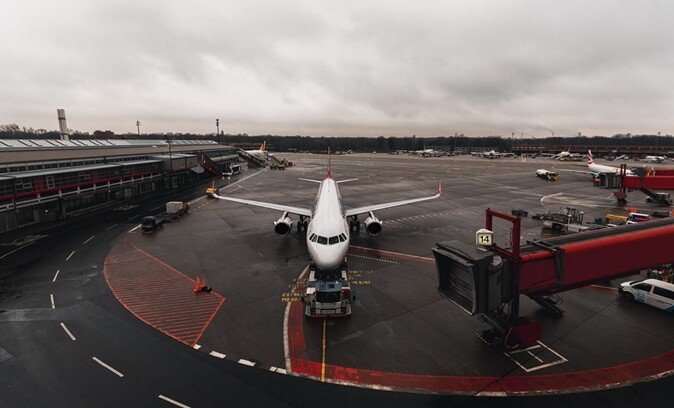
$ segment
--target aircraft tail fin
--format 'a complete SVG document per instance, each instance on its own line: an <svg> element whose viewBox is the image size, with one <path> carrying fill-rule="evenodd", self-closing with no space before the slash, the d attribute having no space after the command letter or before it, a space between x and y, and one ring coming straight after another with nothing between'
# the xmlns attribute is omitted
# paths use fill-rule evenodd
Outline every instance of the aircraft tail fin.
<svg viewBox="0 0 674 408"><path fill-rule="evenodd" d="M266 141L263 141L263 142L259 149L260 152L265 153L266 151Z"/></svg>
<svg viewBox="0 0 674 408"><path fill-rule="evenodd" d="M588 149L588 165L594 163L593 156L590 149L589 151Z"/></svg>

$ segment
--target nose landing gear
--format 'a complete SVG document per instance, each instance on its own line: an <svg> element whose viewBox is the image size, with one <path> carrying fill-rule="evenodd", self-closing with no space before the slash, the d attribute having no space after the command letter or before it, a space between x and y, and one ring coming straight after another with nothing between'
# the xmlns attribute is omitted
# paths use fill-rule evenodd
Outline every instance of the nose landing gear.
<svg viewBox="0 0 674 408"><path fill-rule="evenodd" d="M304 231L305 233L307 230L309 221L305 219L307 218L304 216L300 216L300 218L298 222L297 223L297 232L299 233Z"/></svg>

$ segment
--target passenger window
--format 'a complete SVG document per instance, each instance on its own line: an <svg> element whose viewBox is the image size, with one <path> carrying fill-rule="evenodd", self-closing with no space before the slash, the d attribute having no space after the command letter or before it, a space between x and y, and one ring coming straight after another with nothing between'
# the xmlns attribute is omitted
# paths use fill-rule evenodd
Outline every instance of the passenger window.
<svg viewBox="0 0 674 408"><path fill-rule="evenodd" d="M320 236L318 238L318 243L326 246L328 241L326 237Z"/></svg>
<svg viewBox="0 0 674 408"><path fill-rule="evenodd" d="M641 284L634 285L633 288L636 289L642 290L648 292L650 292L652 285L644 283L639 283Z"/></svg>
<svg viewBox="0 0 674 408"><path fill-rule="evenodd" d="M339 242L338 237L339 236L334 236L329 238L329 243L330 245L337 244Z"/></svg>
<svg viewBox="0 0 674 408"><path fill-rule="evenodd" d="M670 299L674 300L674 292L671 291L666 289L655 286L653 293L660 296Z"/></svg>

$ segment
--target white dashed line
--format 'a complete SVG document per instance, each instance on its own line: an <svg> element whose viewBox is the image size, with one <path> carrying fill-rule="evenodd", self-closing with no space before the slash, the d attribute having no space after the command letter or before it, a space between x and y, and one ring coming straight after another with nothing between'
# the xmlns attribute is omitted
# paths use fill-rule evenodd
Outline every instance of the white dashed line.
<svg viewBox="0 0 674 408"><path fill-rule="evenodd" d="M172 404L179 407L184 408L190 408L190 406L186 405L167 397L163 395L160 395L157 397Z"/></svg>
<svg viewBox="0 0 674 408"><path fill-rule="evenodd" d="M50 294L51 306L52 309L55 309L55 305L54 296L53 294Z"/></svg>
<svg viewBox="0 0 674 408"><path fill-rule="evenodd" d="M60 272L60 268L59 270L57 270L53 278L52 282L55 282Z"/></svg>
<svg viewBox="0 0 674 408"><path fill-rule="evenodd" d="M85 244L91 241L94 237L95 236L91 236L90 238L83 242L83 244Z"/></svg>
<svg viewBox="0 0 674 408"><path fill-rule="evenodd" d="M74 255L75 251L73 250L67 257L65 260L67 261Z"/></svg>
<svg viewBox="0 0 674 408"><path fill-rule="evenodd" d="M115 223L117 224L114 224L106 228L105 227L105 231L109 230L117 226L119 224Z"/></svg>
<svg viewBox="0 0 674 408"><path fill-rule="evenodd" d="M142 224L139 224L137 225L133 228L128 231L128 233L131 233L135 231L140 228Z"/></svg>
<svg viewBox="0 0 674 408"><path fill-rule="evenodd" d="M239 359L238 362L240 364L250 366L255 366L255 362L253 362L249 360L243 359Z"/></svg>
<svg viewBox="0 0 674 408"><path fill-rule="evenodd" d="M92 359L100 365L107 369L121 378L122 377L124 377L124 374L105 363L96 357L92 357Z"/></svg>
<svg viewBox="0 0 674 408"><path fill-rule="evenodd" d="M194 349L199 350L201 347L201 345L197 344L196 343L193 347Z"/></svg>
<svg viewBox="0 0 674 408"><path fill-rule="evenodd" d="M71 339L72 341L76 341L76 339L75 337L66 326L65 324L61 322L60 324L63 329L66 333Z"/></svg>
<svg viewBox="0 0 674 408"><path fill-rule="evenodd" d="M213 356L218 358L223 359L226 357L226 354L223 354L215 351L211 351L209 354Z"/></svg>
<svg viewBox="0 0 674 408"><path fill-rule="evenodd" d="M281 373L282 374L286 374L286 370L284 369L273 366L268 369L273 372Z"/></svg>

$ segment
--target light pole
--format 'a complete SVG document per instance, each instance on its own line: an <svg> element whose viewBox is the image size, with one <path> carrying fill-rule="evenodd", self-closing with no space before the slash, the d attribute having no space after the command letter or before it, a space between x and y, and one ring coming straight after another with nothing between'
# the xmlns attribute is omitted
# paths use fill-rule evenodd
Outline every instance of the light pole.
<svg viewBox="0 0 674 408"><path fill-rule="evenodd" d="M219 127L219 118L216 118L216 135L219 135L220 134Z"/></svg>
<svg viewBox="0 0 674 408"><path fill-rule="evenodd" d="M136 124L137 128L137 133L139 137L140 135L140 123L141 125L140 121L137 120Z"/></svg>
<svg viewBox="0 0 674 408"><path fill-rule="evenodd" d="M656 145L656 155L659 150L659 141L661 133L662 132L657 132Z"/></svg>

